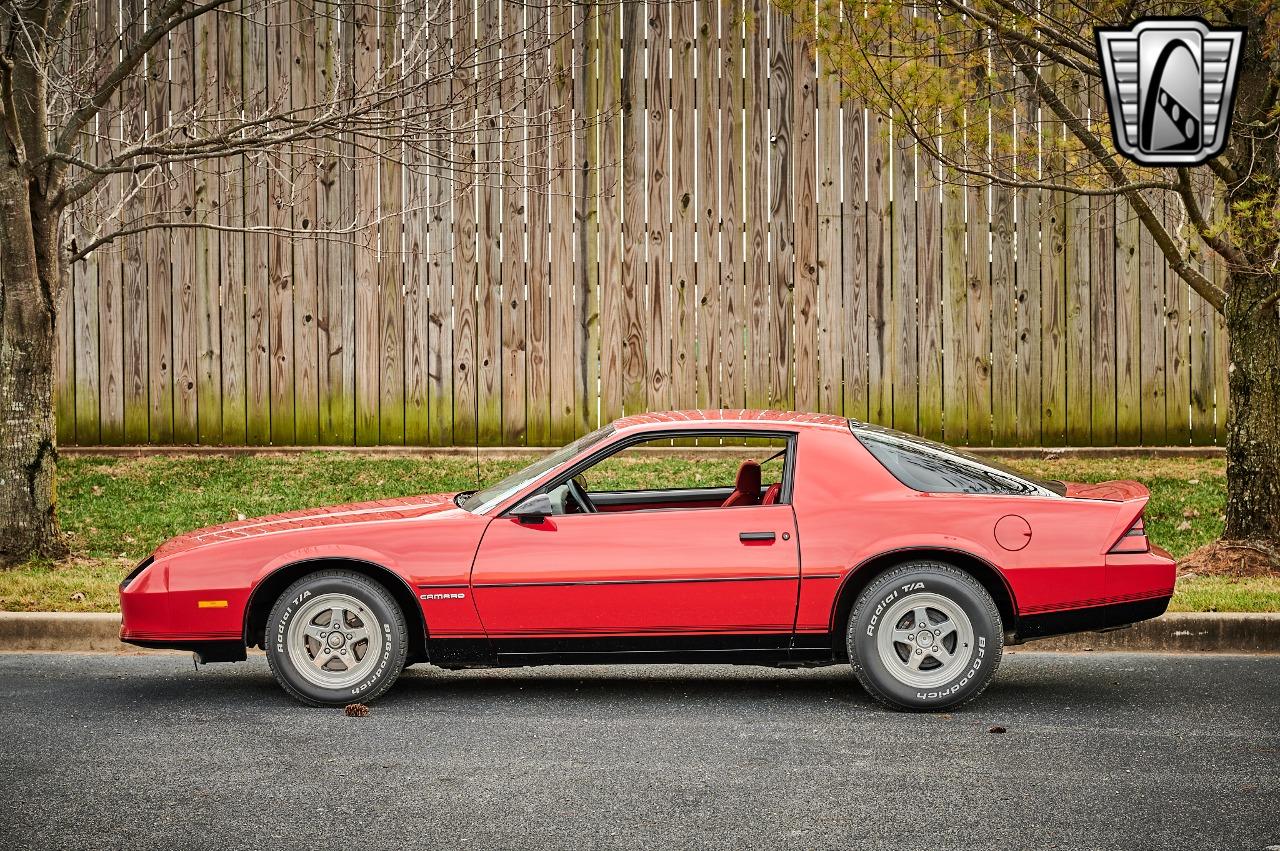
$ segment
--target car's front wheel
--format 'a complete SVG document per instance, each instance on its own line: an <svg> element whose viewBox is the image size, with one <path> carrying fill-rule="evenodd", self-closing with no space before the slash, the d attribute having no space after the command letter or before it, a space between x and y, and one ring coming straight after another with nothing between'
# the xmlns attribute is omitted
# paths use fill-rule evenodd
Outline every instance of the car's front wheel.
<svg viewBox="0 0 1280 851"><path fill-rule="evenodd" d="M857 599L848 618L847 646L853 671L868 693L890 708L912 710L942 710L972 700L984 690L998 667L1003 647L1003 628L999 611L990 594L973 576L950 565L932 561L917 561L904 564L873 580Z"/></svg>
<svg viewBox="0 0 1280 851"><path fill-rule="evenodd" d="M390 593L379 583L361 574L344 570L323 570L303 577L286 589L275 604L268 618L265 646L271 671L284 690L303 702L318 706L368 702L388 691L406 664L408 637L404 615Z"/></svg>

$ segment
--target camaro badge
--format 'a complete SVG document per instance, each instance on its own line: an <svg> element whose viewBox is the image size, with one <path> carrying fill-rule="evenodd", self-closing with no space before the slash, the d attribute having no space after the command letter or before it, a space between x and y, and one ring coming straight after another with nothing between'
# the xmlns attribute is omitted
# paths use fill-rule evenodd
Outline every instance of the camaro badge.
<svg viewBox="0 0 1280 851"><path fill-rule="evenodd" d="M1138 163L1158 166L1197 165L1219 154L1226 146L1244 34L1243 28L1215 28L1198 19L1151 18L1140 21L1130 28L1096 28L1095 34L1109 108L1114 143L1121 152Z"/></svg>

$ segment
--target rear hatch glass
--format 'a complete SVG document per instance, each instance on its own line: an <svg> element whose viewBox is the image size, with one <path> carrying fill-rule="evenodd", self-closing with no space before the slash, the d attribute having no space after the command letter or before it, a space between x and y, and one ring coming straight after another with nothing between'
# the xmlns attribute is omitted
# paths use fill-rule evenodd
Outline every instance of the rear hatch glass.
<svg viewBox="0 0 1280 851"><path fill-rule="evenodd" d="M1067 491L1063 482L1034 479L991 459L976 456L939 443L891 429L850 420L851 431L867 450L896 478L907 487L921 492L1020 495L1065 496Z"/></svg>

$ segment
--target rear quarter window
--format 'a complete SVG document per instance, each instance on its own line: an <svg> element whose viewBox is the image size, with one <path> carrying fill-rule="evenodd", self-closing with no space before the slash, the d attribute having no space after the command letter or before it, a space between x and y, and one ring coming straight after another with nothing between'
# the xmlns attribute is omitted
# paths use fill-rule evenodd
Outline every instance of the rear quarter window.
<svg viewBox="0 0 1280 851"><path fill-rule="evenodd" d="M891 431L870 431L864 426L855 430L855 435L865 448L903 485L917 491L932 493L994 494L1001 495L1056 495L1050 483L1035 482L1014 473L959 454L946 447L898 436Z"/></svg>

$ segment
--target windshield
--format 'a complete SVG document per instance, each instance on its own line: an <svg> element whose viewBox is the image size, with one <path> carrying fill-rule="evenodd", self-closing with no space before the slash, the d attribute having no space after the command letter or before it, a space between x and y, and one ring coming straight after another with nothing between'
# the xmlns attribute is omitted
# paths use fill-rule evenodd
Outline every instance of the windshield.
<svg viewBox="0 0 1280 851"><path fill-rule="evenodd" d="M485 513L546 473L600 442L615 431L613 425L607 425L541 458L530 465L485 488L458 498L458 505L474 513Z"/></svg>

